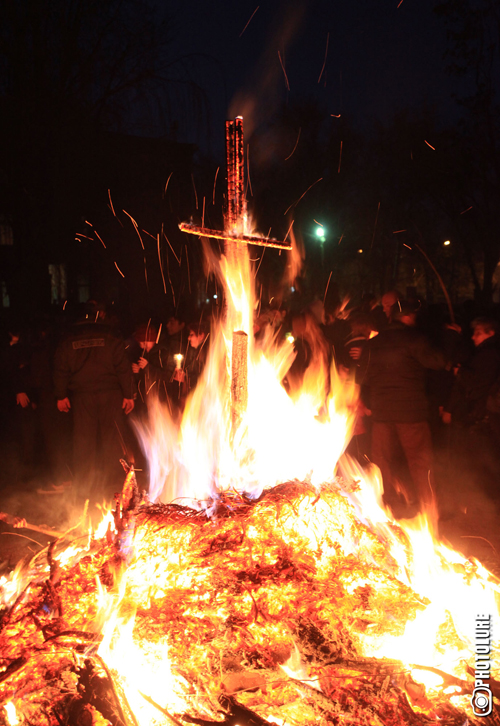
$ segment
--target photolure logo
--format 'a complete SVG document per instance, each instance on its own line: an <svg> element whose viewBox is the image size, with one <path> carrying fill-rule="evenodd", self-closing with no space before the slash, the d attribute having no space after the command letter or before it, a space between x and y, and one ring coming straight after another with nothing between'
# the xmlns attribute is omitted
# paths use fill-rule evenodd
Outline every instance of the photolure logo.
<svg viewBox="0 0 500 726"><path fill-rule="evenodd" d="M482 717L487 717L492 713L493 703L492 694L489 683L491 663L490 659L491 645L491 615L479 614L475 619L474 647L475 657L475 685L471 699L472 710L475 716Z"/></svg>

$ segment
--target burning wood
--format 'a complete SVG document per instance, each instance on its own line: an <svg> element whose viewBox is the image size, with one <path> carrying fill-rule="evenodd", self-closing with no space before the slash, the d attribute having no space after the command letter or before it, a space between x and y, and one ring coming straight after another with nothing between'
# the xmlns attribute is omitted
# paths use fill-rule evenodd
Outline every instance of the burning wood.
<svg viewBox="0 0 500 726"><path fill-rule="evenodd" d="M129 472L122 497L120 527L112 537L92 538L86 546L53 544L44 558L38 555L5 602L0 632L0 653L4 667L0 679L0 703L14 703L20 724L163 724L358 724L426 724L432 721L461 725L473 685L464 660L458 676L441 671L443 685L429 688L414 680L416 671L400 660L366 656L368 643L403 635L406 624L428 608L429 600L402 582L402 570L383 535L358 522L346 493L330 485L318 492L307 484L291 483L270 490L255 503L236 493L221 497L212 520L206 513L174 504L127 507L134 498L133 478ZM464 652L467 647L451 622L439 629L437 648ZM123 568L122 535L131 510L136 525L132 553L127 553L128 567ZM410 572L413 566L409 539L392 524L392 535L407 554L405 568ZM476 565L463 561L465 579L482 576ZM438 669L419 665L434 674Z"/></svg>

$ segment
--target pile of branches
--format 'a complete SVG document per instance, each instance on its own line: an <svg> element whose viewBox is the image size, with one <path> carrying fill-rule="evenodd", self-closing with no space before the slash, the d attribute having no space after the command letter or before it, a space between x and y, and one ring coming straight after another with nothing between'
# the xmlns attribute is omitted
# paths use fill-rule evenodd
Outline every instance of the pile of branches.
<svg viewBox="0 0 500 726"><path fill-rule="evenodd" d="M120 609L136 611L133 638L140 651L167 644L173 683L160 693L139 693L152 710L147 723L248 726L281 723L296 725L410 726L433 723L463 726L465 698L474 683L445 674L445 685L458 685L464 695L462 709L453 705L442 689L428 694L400 662L362 657L361 640L367 635L401 635L407 622L427 603L397 578L398 567L381 537L357 521L346 497L334 488L325 488L321 493L298 481L274 488L254 503L237 494L226 494L211 511L213 516L178 505L140 504L131 472L115 512L115 532L77 549L67 565L61 565L60 551L67 552L68 544L55 543L32 563L28 580L3 612L0 625L0 703L21 702L20 724L95 726L138 726L138 717L129 703L128 684L97 653L103 636L100 615L102 592L116 593L119 577L127 577ZM442 633L443 641L453 646L458 637L451 627ZM481 723L500 723L495 714ZM170 698L169 688L176 690L176 699Z"/></svg>

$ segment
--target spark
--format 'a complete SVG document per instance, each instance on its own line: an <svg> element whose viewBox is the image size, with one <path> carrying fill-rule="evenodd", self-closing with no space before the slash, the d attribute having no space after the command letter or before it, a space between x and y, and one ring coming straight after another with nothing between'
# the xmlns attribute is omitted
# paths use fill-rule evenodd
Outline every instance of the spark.
<svg viewBox="0 0 500 726"><path fill-rule="evenodd" d="M179 265L180 265L180 259L175 252L165 233L163 233L166 240Z"/></svg>
<svg viewBox="0 0 500 726"><path fill-rule="evenodd" d="M460 215L464 214L469 211L473 208L472 205L471 206L461 212L460 211Z"/></svg>
<svg viewBox="0 0 500 726"><path fill-rule="evenodd" d="M294 220L293 219L289 227L286 235L285 236L284 240L285 242L293 226L294 222Z"/></svg>
<svg viewBox="0 0 500 726"><path fill-rule="evenodd" d="M339 240L338 244L340 245L341 242L344 236L344 234L343 232Z"/></svg>
<svg viewBox="0 0 500 726"><path fill-rule="evenodd" d="M119 273L122 277L123 278L125 278L125 276L118 266L115 260L114 262L115 266Z"/></svg>
<svg viewBox="0 0 500 726"><path fill-rule="evenodd" d="M435 146L434 148L430 143L425 140L423 141L433 150L435 150Z"/></svg>
<svg viewBox="0 0 500 726"><path fill-rule="evenodd" d="M264 249L258 265L255 274L255 278L257 275L259 270L262 263L263 258L266 250L265 246Z"/></svg>
<svg viewBox="0 0 500 726"><path fill-rule="evenodd" d="M160 323L158 332L156 340L156 345L159 342L162 328L162 323Z"/></svg>
<svg viewBox="0 0 500 726"><path fill-rule="evenodd" d="M79 238L84 238L93 241L93 238L83 234L84 233L76 233L76 236Z"/></svg>
<svg viewBox="0 0 500 726"><path fill-rule="evenodd" d="M218 167L215 174L213 192L213 205L215 205L215 195L217 178L219 171L220 167Z"/></svg>
<svg viewBox="0 0 500 726"><path fill-rule="evenodd" d="M253 192L251 183L250 174L249 152L250 145L248 143L247 148L247 181L251 196L253 196Z"/></svg>
<svg viewBox="0 0 500 726"><path fill-rule="evenodd" d="M143 257L144 265L144 269L146 286L149 294L149 287L147 271L147 267L146 256Z"/></svg>
<svg viewBox="0 0 500 726"><path fill-rule="evenodd" d="M400 0L399 4L397 5L397 9L400 7L403 1L404 0Z"/></svg>
<svg viewBox="0 0 500 726"><path fill-rule="evenodd" d="M288 79L283 62L281 56L280 51L278 51L278 54L281 66L284 74L286 87L289 92L290 90L290 88Z"/></svg>
<svg viewBox="0 0 500 726"><path fill-rule="evenodd" d="M115 212L111 197L110 190L109 188L108 190L108 194L110 205L110 207L112 212L115 217L117 216Z"/></svg>
<svg viewBox="0 0 500 726"><path fill-rule="evenodd" d="M405 229L400 229L402 230L393 231L393 234L397 234L402 233L408 231Z"/></svg>
<svg viewBox="0 0 500 726"><path fill-rule="evenodd" d="M327 35L326 46L324 60L319 77L318 78L318 84L319 84L325 68L327 57L329 41L329 37L330 33L328 31Z"/></svg>
<svg viewBox="0 0 500 726"><path fill-rule="evenodd" d="M190 274L189 261L188 254L187 245L185 245L186 249L186 257L187 265L188 281L189 293L191 294Z"/></svg>
<svg viewBox="0 0 500 726"><path fill-rule="evenodd" d="M241 38L246 29L250 23L254 16L258 10L260 6L257 6L250 17L240 34L239 37Z"/></svg>
<svg viewBox="0 0 500 726"><path fill-rule="evenodd" d="M145 250L144 244L138 227L137 223L133 218L126 210L122 210L131 220L133 224L139 238L143 250Z"/></svg>
<svg viewBox="0 0 500 726"><path fill-rule="evenodd" d="M197 210L198 208L198 197L195 185L194 176L192 172L191 175L192 183L195 195L195 204Z"/></svg>
<svg viewBox="0 0 500 726"><path fill-rule="evenodd" d="M292 151L285 159L285 161L289 159L294 153L296 149L300 138L301 132L301 127L300 127L296 141Z"/></svg>
<svg viewBox="0 0 500 726"><path fill-rule="evenodd" d="M313 219L314 222L321 227L323 227L325 226L317 221L318 220Z"/></svg>
<svg viewBox="0 0 500 726"><path fill-rule="evenodd" d="M378 220L380 208L380 201L378 204L375 222L374 227L371 244L370 249L372 249L374 243L376 231Z"/></svg>
<svg viewBox="0 0 500 726"><path fill-rule="evenodd" d="M92 227L93 227L92 222L91 224L88 220L84 220L84 223Z"/></svg>
<svg viewBox="0 0 500 726"><path fill-rule="evenodd" d="M300 196L298 200L291 204L284 213L284 217L290 209L294 206L296 206L310 189L323 179L323 177L321 177L308 187L304 193Z"/></svg>
<svg viewBox="0 0 500 726"><path fill-rule="evenodd" d="M62 310L64 311L66 307L68 300L66 299L63 305Z"/></svg>
<svg viewBox="0 0 500 726"><path fill-rule="evenodd" d="M169 263L168 250L167 253L167 272L173 298L174 308L176 304L175 301L175 294L173 286L171 279L169 267Z"/></svg>
<svg viewBox="0 0 500 726"><path fill-rule="evenodd" d="M164 276L163 267L161 259L160 240L160 235L158 232L157 239L157 246L159 262L162 279L164 288L164 294L166 294L166 284Z"/></svg>
<svg viewBox="0 0 500 726"><path fill-rule="evenodd" d="M166 182L163 195L165 197L169 183L170 180L173 174L173 172L171 172Z"/></svg>
<svg viewBox="0 0 500 726"><path fill-rule="evenodd" d="M403 243L403 246L407 247L408 249L412 250L412 247L411 247L405 243Z"/></svg>
<svg viewBox="0 0 500 726"><path fill-rule="evenodd" d="M95 233L97 237L100 241L105 249L106 249L106 246L104 242L100 236L95 229L94 232Z"/></svg>
<svg viewBox="0 0 500 726"><path fill-rule="evenodd" d="M341 114L330 114L331 117L337 118L341 118Z"/></svg>
<svg viewBox="0 0 500 726"><path fill-rule="evenodd" d="M326 299L327 293L332 275L332 272L334 271L330 271L330 274L327 283L324 295L323 304L324 305Z"/></svg>
<svg viewBox="0 0 500 726"><path fill-rule="evenodd" d="M343 141L340 142L339 162L338 169L338 173L340 173L342 156Z"/></svg>
<svg viewBox="0 0 500 726"><path fill-rule="evenodd" d="M157 237L154 235L148 232L147 230L143 229L141 231L156 241Z"/></svg>

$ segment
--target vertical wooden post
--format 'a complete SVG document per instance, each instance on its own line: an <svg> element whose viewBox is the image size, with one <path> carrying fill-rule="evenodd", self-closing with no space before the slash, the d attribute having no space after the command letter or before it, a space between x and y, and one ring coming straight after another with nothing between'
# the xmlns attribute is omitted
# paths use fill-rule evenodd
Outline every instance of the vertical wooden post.
<svg viewBox="0 0 500 726"><path fill-rule="evenodd" d="M227 198L224 225L226 233L240 235L244 233L244 223L246 212L246 203L244 195L244 151L243 118L238 117L233 120L226 121ZM238 427L246 410L248 399L248 335L242 331L232 331L231 386L230 384L232 429L233 435ZM224 247L229 266L233 269L242 269L247 262L247 251L246 246L234 241L226 239Z"/></svg>

